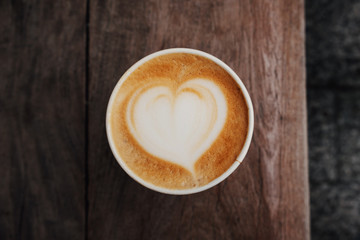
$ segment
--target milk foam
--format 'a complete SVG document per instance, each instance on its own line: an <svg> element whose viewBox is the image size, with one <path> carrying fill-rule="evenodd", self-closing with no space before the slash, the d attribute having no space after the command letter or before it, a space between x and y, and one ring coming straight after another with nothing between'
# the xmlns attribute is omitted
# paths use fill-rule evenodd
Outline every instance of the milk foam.
<svg viewBox="0 0 360 240"><path fill-rule="evenodd" d="M131 134L143 149L149 153L157 157L184 167L194 173L194 164L216 139L222 130L226 120L227 114L227 103L224 95L219 86L210 80L197 78L185 82L176 89L172 89L166 85L154 84L144 85L133 94L127 106L126 113L126 123Z"/></svg>
<svg viewBox="0 0 360 240"><path fill-rule="evenodd" d="M118 154L120 164L128 169L132 176L140 177L134 179L167 189L188 189L206 185L220 176L233 166L243 148L247 138L249 123L249 110L246 101L237 81L224 69L215 62L201 56L185 53L172 53L155 57L134 68L121 78L108 109L108 135L113 141L112 150Z"/></svg>

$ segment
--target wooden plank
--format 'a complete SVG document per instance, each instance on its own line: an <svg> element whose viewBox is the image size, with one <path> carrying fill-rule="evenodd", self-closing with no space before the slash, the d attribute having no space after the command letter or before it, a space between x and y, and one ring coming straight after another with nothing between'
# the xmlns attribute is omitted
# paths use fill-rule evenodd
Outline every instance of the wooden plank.
<svg viewBox="0 0 360 240"><path fill-rule="evenodd" d="M304 45L304 13L302 0L206 1L134 1L92 0L90 4L90 74L89 137L89 239L300 239L309 239L309 219L307 161ZM155 51L171 47L188 47L203 50L220 58L236 71L246 85L253 100L255 111L255 133L249 152L242 165L223 183L205 192L187 196L168 196L145 189L127 176L114 159L108 146L105 131L105 113L108 99L115 84L128 67L144 56Z"/></svg>
<svg viewBox="0 0 360 240"><path fill-rule="evenodd" d="M85 231L85 190L84 172L85 148L84 142L85 124L85 47L86 31L85 18L86 0L66 1L31 1L1 1L0 10L0 115L0 239L83 239Z"/></svg>

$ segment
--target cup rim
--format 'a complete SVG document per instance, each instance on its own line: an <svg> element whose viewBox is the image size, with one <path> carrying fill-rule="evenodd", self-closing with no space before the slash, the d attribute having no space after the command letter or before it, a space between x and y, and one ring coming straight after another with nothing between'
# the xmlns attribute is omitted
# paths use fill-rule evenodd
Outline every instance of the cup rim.
<svg viewBox="0 0 360 240"><path fill-rule="evenodd" d="M231 174L233 173L243 160L248 151L252 139L254 124L254 112L251 99L245 86L241 80L233 70L225 63L211 54L198 50L187 48L171 48L158 51L148 55L138 61L134 64L120 77L111 94L108 104L106 114L106 126L107 138L112 152L116 160L124 171L133 179L145 187L158 192L173 195L183 195L192 194L204 191L215 186L227 178ZM154 58L163 55L170 54L172 53L188 53L204 57L214 62L228 72L231 76L238 84L242 92L248 107L248 118L249 124L246 139L241 151L232 165L221 175L207 184L203 186L187 189L170 189L157 186L144 180L133 172L125 163L117 152L114 142L111 135L111 126L110 121L111 109L117 94L123 83L133 71L146 62Z"/></svg>

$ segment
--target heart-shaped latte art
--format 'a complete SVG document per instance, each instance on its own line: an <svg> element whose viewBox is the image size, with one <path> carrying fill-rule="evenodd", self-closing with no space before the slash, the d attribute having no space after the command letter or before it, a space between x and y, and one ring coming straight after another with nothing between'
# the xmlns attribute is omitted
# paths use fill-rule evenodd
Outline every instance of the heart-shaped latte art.
<svg viewBox="0 0 360 240"><path fill-rule="evenodd" d="M225 96L219 87L214 82L204 79L194 79L185 82L175 90L165 85L158 84L146 85L139 89L132 95L127 107L126 119L127 125L132 135L142 148L149 153L159 158L179 165L193 172L195 162L209 149L220 133L225 123L227 114L227 106Z"/></svg>

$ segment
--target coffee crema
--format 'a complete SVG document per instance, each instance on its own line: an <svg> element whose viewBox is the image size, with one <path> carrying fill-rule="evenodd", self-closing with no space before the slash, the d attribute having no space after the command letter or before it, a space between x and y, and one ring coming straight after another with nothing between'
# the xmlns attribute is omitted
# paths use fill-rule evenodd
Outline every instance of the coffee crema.
<svg viewBox="0 0 360 240"><path fill-rule="evenodd" d="M121 78L121 85L110 108L109 124L116 151L128 168L145 181L159 187L171 189L187 189L205 185L223 174L235 162L243 147L247 136L249 121L248 107L243 94L237 82L224 69L214 62L204 57L188 53L170 53L152 58L138 67L125 79Z"/></svg>

